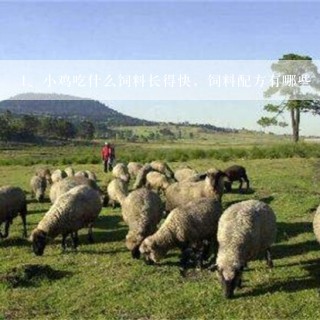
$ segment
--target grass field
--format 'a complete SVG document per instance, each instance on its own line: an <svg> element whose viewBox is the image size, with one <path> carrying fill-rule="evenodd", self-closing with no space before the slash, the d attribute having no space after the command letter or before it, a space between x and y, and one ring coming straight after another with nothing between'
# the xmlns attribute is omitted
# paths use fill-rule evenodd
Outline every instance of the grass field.
<svg viewBox="0 0 320 320"><path fill-rule="evenodd" d="M320 160L316 158L295 158L275 159L238 160L230 162L225 162L212 159L198 159L187 161L189 165L201 170L214 166L224 168L233 163L244 165L247 169L253 190L250 194L227 193L222 200L225 208L234 202L252 198L262 200L270 204L277 214L278 229L277 242L273 249L275 268L271 271L266 268L265 261L259 260L250 263L248 268L244 273L244 288L237 291L235 299L229 301L224 299L216 274L205 270L201 271L191 270L186 278L181 277L178 270L179 252L174 250L158 266L146 266L143 261L132 260L130 253L126 250L124 242L127 229L121 218L119 209L104 208L94 228L95 244L89 244L85 236L86 230L81 231L80 244L78 252L61 253L59 237L47 246L44 257L36 257L31 250L30 243L21 237L22 226L19 218L14 220L9 238L0 241L0 319L162 319L319 319L320 315L319 303L320 295L320 246L315 240L312 230L312 221L315 210L320 203ZM11 166L0 166L0 184L10 184L20 186L28 191L30 178L36 166ZM28 235L49 207L49 203L38 204L34 202L29 195ZM25 264L33 264L39 269L35 277L12 282L11 274L22 273ZM87 168L97 173L102 185L106 179L100 164L74 165L75 169ZM179 167L180 162L170 163L173 168Z"/></svg>

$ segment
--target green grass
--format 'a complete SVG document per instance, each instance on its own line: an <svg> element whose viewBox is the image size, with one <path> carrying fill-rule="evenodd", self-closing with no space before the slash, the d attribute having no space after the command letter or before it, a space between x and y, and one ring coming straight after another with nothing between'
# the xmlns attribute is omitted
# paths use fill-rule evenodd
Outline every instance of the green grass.
<svg viewBox="0 0 320 320"><path fill-rule="evenodd" d="M234 202L252 198L261 199L269 203L277 213L278 229L277 242L273 249L275 268L271 271L267 269L264 261L260 260L249 263L249 269L244 272L244 288L236 292L236 299L228 301L224 299L215 273L204 271L191 271L186 279L180 277L176 263L179 258L178 251L173 251L157 266L147 266L142 261L132 260L130 254L125 247L124 241L127 229L121 218L119 209L104 208L94 228L95 244L88 244L85 236L86 230L81 231L80 244L78 252L61 253L59 238L48 246L43 257L35 257L28 242L21 238L21 223L19 218L15 219L11 228L10 237L0 242L0 319L193 319L319 319L320 315L319 303L320 273L320 246L315 240L312 230L312 221L315 209L320 204L320 159L291 158L281 159L238 160L233 162L224 162L212 159L198 159L187 161L190 165L200 170L214 166L224 168L234 162L246 166L254 192L250 194L231 193L224 196L223 203L225 208ZM52 274L40 273L37 277L13 287L2 279L16 267L20 268L25 264L48 265L52 270ZM36 166L0 166L1 184L10 184L20 186L28 190L30 177ZM29 205L28 228L29 234L49 207L49 203L38 204L33 201L28 193ZM76 170L86 168L97 172L101 185L106 179L99 164L75 165ZM178 167L181 163L170 163L174 168Z"/></svg>

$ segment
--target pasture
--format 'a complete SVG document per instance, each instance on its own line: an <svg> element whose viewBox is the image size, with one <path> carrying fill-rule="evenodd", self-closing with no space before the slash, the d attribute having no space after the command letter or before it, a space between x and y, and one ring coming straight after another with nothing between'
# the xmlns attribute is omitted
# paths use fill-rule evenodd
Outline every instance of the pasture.
<svg viewBox="0 0 320 320"><path fill-rule="evenodd" d="M179 251L172 251L159 265L148 266L141 260L133 260L124 243L127 228L121 218L120 209L103 208L94 229L95 244L89 244L86 239L86 230L80 231L80 244L78 251L61 253L60 237L48 245L43 257L37 257L32 253L30 243L21 237L22 226L19 217L14 220L8 239L0 240L0 319L186 319L319 319L320 279L320 246L315 240L312 230L313 215L320 202L320 158L246 159L224 161L206 157L198 159L188 159L187 164L199 170L203 170L213 166L223 169L234 163L246 166L253 191L244 195L234 192L223 196L224 209L234 202L250 199L258 199L269 203L276 213L278 226L277 241L273 248L274 268L268 271L264 260L252 261L244 273L244 288L236 291L234 300L225 300L216 274L206 270L190 270L186 278L181 277L178 269ZM39 160L33 165L17 165L13 163L0 166L0 183L20 186L29 192L29 181L36 167L48 163L50 167L64 167L58 157L56 166L48 161L49 154L42 154L32 149ZM49 201L39 205L28 193L29 200L27 221L29 234L50 206ZM88 169L97 173L100 186L104 185L109 177L103 173L101 163L75 164L75 170ZM36 272L29 274L23 272L24 265L36 265ZM169 162L172 168L180 167L181 161ZM70 150L66 147L62 156L67 159ZM1 160L9 158L2 153ZM28 152L24 152L22 157L28 157ZM22 277L12 277L20 273Z"/></svg>

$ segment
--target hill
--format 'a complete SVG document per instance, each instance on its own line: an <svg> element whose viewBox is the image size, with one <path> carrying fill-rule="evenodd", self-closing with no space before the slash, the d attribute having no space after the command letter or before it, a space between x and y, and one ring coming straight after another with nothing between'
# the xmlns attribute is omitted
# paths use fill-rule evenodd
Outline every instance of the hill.
<svg viewBox="0 0 320 320"><path fill-rule="evenodd" d="M0 113L8 110L15 114L30 114L40 116L49 116L60 117L80 121L85 119L97 122L103 122L109 125L126 125L130 126L143 125L153 125L157 123L150 121L140 119L125 115L112 109L101 102L90 99L75 97L67 95L51 94L45 94L28 93L24 94L20 94L0 102Z"/></svg>

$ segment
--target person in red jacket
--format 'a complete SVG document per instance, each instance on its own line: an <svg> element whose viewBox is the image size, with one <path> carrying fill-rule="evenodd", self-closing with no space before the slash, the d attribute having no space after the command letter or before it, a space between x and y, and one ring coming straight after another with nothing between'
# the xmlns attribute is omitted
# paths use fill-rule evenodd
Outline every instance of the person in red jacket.
<svg viewBox="0 0 320 320"><path fill-rule="evenodd" d="M108 172L109 170L109 164L111 159L110 158L111 152L111 148L109 143L107 142L105 142L105 144L102 149L101 152L102 159L104 166L104 172Z"/></svg>

